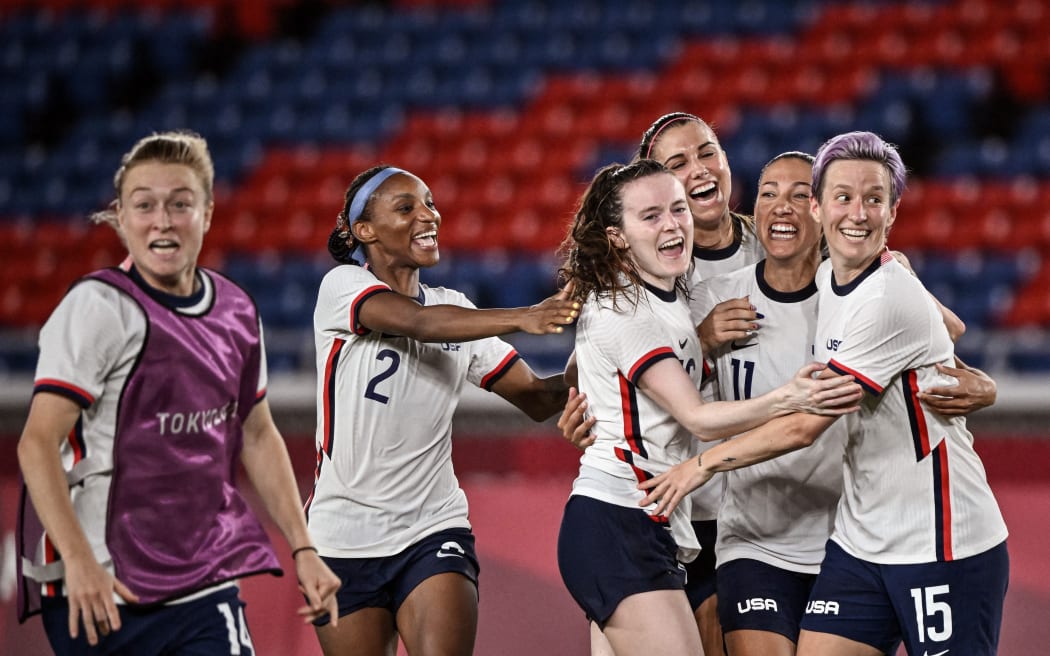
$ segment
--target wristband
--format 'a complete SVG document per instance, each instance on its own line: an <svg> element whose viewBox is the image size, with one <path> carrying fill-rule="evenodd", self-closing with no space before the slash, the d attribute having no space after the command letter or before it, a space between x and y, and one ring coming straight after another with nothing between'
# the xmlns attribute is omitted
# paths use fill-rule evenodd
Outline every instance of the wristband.
<svg viewBox="0 0 1050 656"><path fill-rule="evenodd" d="M296 556L300 553L306 551L312 551L316 553L318 552L317 548L313 546L305 546L294 549L291 553L291 557L295 560Z"/></svg>

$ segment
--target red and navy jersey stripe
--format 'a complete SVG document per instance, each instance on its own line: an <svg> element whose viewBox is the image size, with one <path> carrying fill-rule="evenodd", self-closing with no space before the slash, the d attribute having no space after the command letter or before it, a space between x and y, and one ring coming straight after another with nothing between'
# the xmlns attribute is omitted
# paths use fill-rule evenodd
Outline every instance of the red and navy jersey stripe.
<svg viewBox="0 0 1050 656"><path fill-rule="evenodd" d="M359 324L358 318L361 305L368 299L380 293L393 293L391 289L384 285L375 285L364 290L355 298L351 304L349 312L349 327L351 331L358 335L363 335L368 333L369 329Z"/></svg>
<svg viewBox="0 0 1050 656"><path fill-rule="evenodd" d="M925 415L918 397L919 388L916 369L901 372L902 389L917 463L929 458L932 470L933 482L934 526L937 561L949 561L953 559L952 540L952 528L950 492L950 475L947 450L949 445L944 439L935 447L931 448L932 443Z"/></svg>
<svg viewBox="0 0 1050 656"><path fill-rule="evenodd" d="M934 524L936 555L938 561L950 561L954 559L952 545L952 513L950 493L950 471L948 457L948 441L942 441L932 452L933 485L934 491Z"/></svg>
<svg viewBox="0 0 1050 656"><path fill-rule="evenodd" d="M878 396L882 394L884 388L874 381L860 373L832 359L827 364L828 368L840 375L849 375L853 376L856 382L867 392L873 396Z"/></svg>
<svg viewBox="0 0 1050 656"><path fill-rule="evenodd" d="M493 385L507 373L510 369L521 357L516 350L507 354L503 359L492 371L482 378L479 386L487 391L491 391Z"/></svg>
<svg viewBox="0 0 1050 656"><path fill-rule="evenodd" d="M623 432L631 452L637 453L643 457L648 457L641 431L638 408L637 387L633 384L622 374L618 374L620 391L621 409L623 420Z"/></svg>
<svg viewBox="0 0 1050 656"><path fill-rule="evenodd" d="M902 388L915 452L916 462L921 461L931 453L929 433L925 418L918 395L917 371L913 370L906 370L901 373Z"/></svg>
<svg viewBox="0 0 1050 656"><path fill-rule="evenodd" d="M46 379L35 380L33 393L44 392L50 392L58 394L71 400L82 408L87 408L94 404L95 399L91 394L79 387L70 383L56 379Z"/></svg>
<svg viewBox="0 0 1050 656"><path fill-rule="evenodd" d="M323 422L322 433L323 437L322 448L327 455L331 456L333 446L335 429L334 424L334 418L337 396L336 374L343 347L347 341L337 338L333 342L326 360L323 382L323 403L322 418Z"/></svg>
<svg viewBox="0 0 1050 656"><path fill-rule="evenodd" d="M654 364L663 359L676 357L671 347L662 347L653 350L642 356L626 374L618 371L618 376L624 436L631 451L643 457L648 457L640 425L637 383L643 373Z"/></svg>
<svg viewBox="0 0 1050 656"><path fill-rule="evenodd" d="M654 476L649 472L640 468L634 461L634 454L630 451L618 447L614 447L614 452L617 458L630 466L637 480L641 482L651 479ZM664 515L649 515L649 518L653 521L660 524L669 524L669 519Z"/></svg>

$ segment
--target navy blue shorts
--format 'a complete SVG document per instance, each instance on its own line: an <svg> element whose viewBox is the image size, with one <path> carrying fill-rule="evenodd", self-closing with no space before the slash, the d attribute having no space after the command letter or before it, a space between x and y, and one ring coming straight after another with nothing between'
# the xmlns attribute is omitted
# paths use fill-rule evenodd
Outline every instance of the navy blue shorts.
<svg viewBox="0 0 1050 656"><path fill-rule="evenodd" d="M372 558L337 558L323 557L324 561L341 580L342 585L337 594L340 618L363 608L386 608L395 614L411 592L426 579L439 574L453 572L461 574L477 586L480 569L475 550L475 539L470 529L452 528L429 536L393 556ZM325 615L313 622L316 626L329 624L329 616Z"/></svg>
<svg viewBox="0 0 1050 656"><path fill-rule="evenodd" d="M570 593L589 618L603 629L620 602L630 595L657 590L683 590L685 581L685 570L676 560L677 546L667 527L652 520L644 510L623 507L575 494L567 502L558 538L558 563L563 581Z"/></svg>
<svg viewBox="0 0 1050 656"><path fill-rule="evenodd" d="M693 521L692 526L701 547L701 551L696 559L685 565L687 575L685 590L694 614L704 601L716 593L716 569L715 546L717 535L717 523L714 519L704 521Z"/></svg>
<svg viewBox="0 0 1050 656"><path fill-rule="evenodd" d="M180 656L213 656L217 654L237 654L241 656L254 656L255 652L244 614L245 603L239 599L237 588L232 585L193 601L145 608L118 606L122 627L108 636L99 636L99 644L93 647L88 644L84 627L80 627L77 640L70 639L68 624L68 601L64 598L46 598L42 600L42 614L45 631L54 653L69 656L157 656L173 654Z"/></svg>
<svg viewBox="0 0 1050 656"><path fill-rule="evenodd" d="M839 635L888 652L901 639L910 654L962 654L980 656L996 654L1009 572L1009 559L1005 542L980 554L960 560L911 565L880 565L858 559L848 554L836 543L829 541L826 546L826 555L806 609L802 629Z"/></svg>
<svg viewBox="0 0 1050 656"><path fill-rule="evenodd" d="M800 628L800 624L816 575L794 572L751 559L736 559L719 566L717 572L719 594L718 601L718 611L720 623L725 633L737 630L753 630L779 633L797 644Z"/></svg>

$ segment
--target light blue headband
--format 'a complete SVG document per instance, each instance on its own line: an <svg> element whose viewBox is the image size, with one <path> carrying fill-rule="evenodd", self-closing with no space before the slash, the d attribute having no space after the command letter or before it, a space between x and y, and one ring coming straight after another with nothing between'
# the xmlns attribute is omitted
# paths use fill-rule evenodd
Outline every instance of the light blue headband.
<svg viewBox="0 0 1050 656"><path fill-rule="evenodd" d="M346 218L348 228L360 217L370 197L383 182L393 175L400 173L411 175L406 171L394 167L390 167L382 170L367 181L362 186L355 195Z"/></svg>

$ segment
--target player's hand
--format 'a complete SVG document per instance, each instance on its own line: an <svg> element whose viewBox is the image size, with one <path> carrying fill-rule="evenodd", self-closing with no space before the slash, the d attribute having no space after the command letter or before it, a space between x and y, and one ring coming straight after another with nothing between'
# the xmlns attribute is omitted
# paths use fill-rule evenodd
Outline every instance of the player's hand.
<svg viewBox="0 0 1050 656"><path fill-rule="evenodd" d="M563 437L582 451L595 442L596 435L591 431L597 420L593 417L585 418L585 413L587 408L586 395L577 391L575 387L570 387L568 400L562 413L558 420L557 425L562 432Z"/></svg>
<svg viewBox="0 0 1050 656"><path fill-rule="evenodd" d="M674 466L665 472L638 484L640 490L647 491L647 495L638 504L644 508L656 503L652 514L666 516L671 514L683 498L711 479L714 473L700 465L701 458L691 458Z"/></svg>
<svg viewBox="0 0 1050 656"><path fill-rule="evenodd" d="M74 557L65 560L65 575L64 580L69 608L68 625L71 638L76 639L82 623L89 644L93 646L99 644L99 636L106 636L121 628L120 614L113 598L114 592L129 603L137 603L140 599L122 583L107 571L90 554L83 558Z"/></svg>
<svg viewBox="0 0 1050 656"><path fill-rule="evenodd" d="M826 365L818 363L810 363L798 370L790 382L779 388L786 396L779 408L788 412L805 412L811 414L826 416L839 416L856 412L859 408L859 403L863 395L863 389L854 380L853 376L839 375L814 378L816 374L826 369Z"/></svg>
<svg viewBox="0 0 1050 656"><path fill-rule="evenodd" d="M997 387L995 381L981 370L967 367L959 368L937 364L936 368L940 373L957 379L957 384L931 387L918 393L918 398L933 410L944 416L957 416L966 415L993 404L997 397Z"/></svg>
<svg viewBox="0 0 1050 656"><path fill-rule="evenodd" d="M336 595L341 586L341 581L328 567L314 550L302 550L295 557L295 563L300 592L306 597L307 605L299 608L297 613L304 618L304 623L310 623L328 613L332 627L337 626L339 613Z"/></svg>
<svg viewBox="0 0 1050 656"><path fill-rule="evenodd" d="M764 317L751 304L748 297L726 300L716 305L703 320L697 328L697 332L705 355L712 353L729 342L746 339L759 329L760 325L756 322Z"/></svg>
<svg viewBox="0 0 1050 656"><path fill-rule="evenodd" d="M540 335L563 332L564 326L572 324L579 314L580 303L570 300L572 289L571 283L545 300L522 311L523 316L519 329L524 332Z"/></svg>

